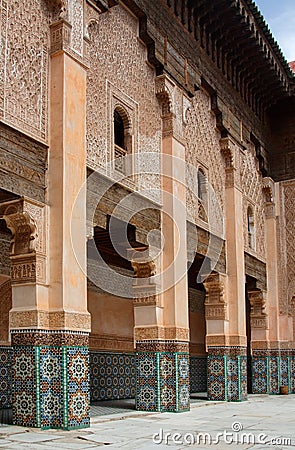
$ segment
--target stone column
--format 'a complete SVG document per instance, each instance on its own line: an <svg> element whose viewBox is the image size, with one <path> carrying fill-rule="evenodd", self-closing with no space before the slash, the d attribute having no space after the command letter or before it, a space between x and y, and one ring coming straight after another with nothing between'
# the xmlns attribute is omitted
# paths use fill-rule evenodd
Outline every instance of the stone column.
<svg viewBox="0 0 295 450"><path fill-rule="evenodd" d="M224 138L220 140L221 150L225 160L225 211L226 245L227 276L211 275L205 282L207 294L206 301L206 308L207 330L206 343L208 351L208 399L215 400L241 401L247 399L247 358L245 299L245 279L244 256L243 223L242 193L240 188L241 184L240 179L239 154L240 150L237 144L230 138Z"/></svg>
<svg viewBox="0 0 295 450"><path fill-rule="evenodd" d="M51 26L50 93L49 103L50 116L48 171L48 209L35 204L27 210L8 215L6 221L13 234L11 262L12 267L13 305L10 317L10 327L12 335L13 357L13 406L14 424L45 428L60 428L69 429L89 426L89 406L88 337L90 329L90 317L87 311L86 270L86 198L82 197L74 209L77 195L86 180L86 158L85 135L86 109L86 73L83 34L83 0L74 0L70 5L72 10L67 10L65 3L61 2L62 11L58 21ZM71 239L76 240L75 251ZM39 216L33 216L37 207ZM69 25L75 17L74 26Z"/></svg>
<svg viewBox="0 0 295 450"><path fill-rule="evenodd" d="M189 339L188 308L187 278L186 273L187 262L186 247L186 215L178 209L180 204L186 205L185 172L185 156L184 145L176 130L175 102L177 98L182 102L182 94L171 80L164 76L159 76L156 80L156 94L162 108L162 122L163 126L162 145L162 201L165 209L162 213L161 222L161 230L165 240L161 261L161 294L143 301L138 301L135 310L135 337L137 356L137 409L159 411L172 411L177 412L189 410Z"/></svg>

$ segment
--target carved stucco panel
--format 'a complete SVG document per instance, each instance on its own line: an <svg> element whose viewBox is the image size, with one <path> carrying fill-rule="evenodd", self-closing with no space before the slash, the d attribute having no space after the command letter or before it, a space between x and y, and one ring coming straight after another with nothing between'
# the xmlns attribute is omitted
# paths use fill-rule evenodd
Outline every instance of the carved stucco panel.
<svg viewBox="0 0 295 450"><path fill-rule="evenodd" d="M224 205L225 185L224 176L225 164L220 151L220 134L216 129L215 118L210 109L209 98L206 93L202 91L198 91L192 100L190 108L186 112L185 140L186 142L186 162L196 167L203 166L208 169L208 178L217 196L222 211L224 211ZM191 191L196 192L196 186L191 186ZM197 209L197 204L194 208Z"/></svg>
<svg viewBox="0 0 295 450"><path fill-rule="evenodd" d="M262 176L259 170L259 166L258 161L254 154L254 149L252 144L249 144L250 148L243 152L241 169L242 181L242 190L244 197L243 206L244 240L246 249L249 250L248 228L247 211L248 206L252 205L254 214L254 227L255 251L259 257L265 258L265 200L263 190Z"/></svg>
<svg viewBox="0 0 295 450"><path fill-rule="evenodd" d="M110 135L110 115L105 112L111 110L113 97L109 95L109 87L112 86L123 103L129 98L129 105L135 105L138 110L138 122L133 130L133 136L138 152L159 152L161 148L161 109L155 94L155 71L147 65L147 49L138 39L138 21L119 5L110 9L109 13L100 15L87 4L86 16L90 22L87 28L90 40L90 68L87 75L87 164L94 169L99 170L109 161L112 153ZM160 179L156 177L137 178L139 186L155 189L159 186Z"/></svg>
<svg viewBox="0 0 295 450"><path fill-rule="evenodd" d="M294 230L295 216L295 181L288 181L280 184L280 215L278 219L278 238L279 260L279 289L280 311L281 314L294 314L293 304L295 295L295 234Z"/></svg>
<svg viewBox="0 0 295 450"><path fill-rule="evenodd" d="M74 51L81 55L83 54L83 36L84 32L83 27L84 29L83 18L83 0L69 0L69 16L70 22L72 26L71 39L71 46Z"/></svg>
<svg viewBox="0 0 295 450"><path fill-rule="evenodd" d="M4 121L34 137L46 140L47 136L47 123L48 117L47 104L48 82L49 14L45 0L29 0L25 2L14 0L7 2L1 0L0 4L1 12L1 31L2 45L0 51L1 72L0 81L0 115Z"/></svg>

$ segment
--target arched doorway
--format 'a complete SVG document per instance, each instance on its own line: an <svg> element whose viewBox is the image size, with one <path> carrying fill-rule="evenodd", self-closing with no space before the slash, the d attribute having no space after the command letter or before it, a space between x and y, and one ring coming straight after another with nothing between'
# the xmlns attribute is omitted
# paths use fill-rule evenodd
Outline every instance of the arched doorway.
<svg viewBox="0 0 295 450"><path fill-rule="evenodd" d="M206 293L205 289L202 283L197 283L197 276L205 257L197 254L192 265L190 267L188 271L188 291L189 313L190 337L190 389L191 399L207 398L207 355L205 343L206 337L205 301Z"/></svg>

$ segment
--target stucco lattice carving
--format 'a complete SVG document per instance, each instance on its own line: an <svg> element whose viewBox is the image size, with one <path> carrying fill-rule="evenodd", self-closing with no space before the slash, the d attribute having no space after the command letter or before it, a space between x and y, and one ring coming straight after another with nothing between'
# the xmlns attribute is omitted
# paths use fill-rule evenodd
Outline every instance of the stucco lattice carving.
<svg viewBox="0 0 295 450"><path fill-rule="evenodd" d="M90 40L89 48L90 58L90 68L87 75L87 164L92 168L97 170L106 165L112 153L111 142L109 138L110 118L106 111L111 111L110 85L115 93L124 93L120 98L123 103L128 99L131 105L137 105L139 117L138 126L134 121L133 136L134 146L138 148L138 152L159 152L161 147L161 109L155 94L155 71L146 64L147 56L146 47L138 41L138 21L127 12L120 5L109 10L107 14L100 15L90 6L86 5L87 28ZM146 177L142 179L138 177L138 186L155 189L160 186L160 180L155 176Z"/></svg>
<svg viewBox="0 0 295 450"><path fill-rule="evenodd" d="M216 193L222 212L224 208L224 173L225 163L220 152L220 133L216 130L215 119L209 109L209 97L202 91L198 91L192 100L191 105L186 114L185 138L186 144L186 161L196 167L201 164L208 168L208 179ZM196 192L196 187L187 183L193 192ZM197 203L193 206L197 210Z"/></svg>
<svg viewBox="0 0 295 450"><path fill-rule="evenodd" d="M249 250L248 227L247 211L249 204L253 205L255 224L254 222L255 236L255 250L258 255L264 258L265 256L265 201L262 180L262 176L259 170L259 166L257 158L254 155L252 147L243 153L241 170L242 180L242 187L244 198L243 206L244 240L247 250Z"/></svg>
<svg viewBox="0 0 295 450"><path fill-rule="evenodd" d="M84 26L83 21L83 0L69 0L69 16L70 22L72 26L71 41L71 46L74 51L81 55L83 54L83 30Z"/></svg>
<svg viewBox="0 0 295 450"><path fill-rule="evenodd" d="M6 2L2 0L0 4L1 10L1 30L2 46L0 54L0 115L4 121L34 137L46 140L47 134L47 99L48 77L49 15L45 0L30 0L23 2L13 0Z"/></svg>
<svg viewBox="0 0 295 450"><path fill-rule="evenodd" d="M293 299L295 296L295 235L294 231L295 215L295 181L281 182L280 191L280 215L278 221L279 228L278 233L279 263L279 278L280 282L279 287L280 313L293 315Z"/></svg>

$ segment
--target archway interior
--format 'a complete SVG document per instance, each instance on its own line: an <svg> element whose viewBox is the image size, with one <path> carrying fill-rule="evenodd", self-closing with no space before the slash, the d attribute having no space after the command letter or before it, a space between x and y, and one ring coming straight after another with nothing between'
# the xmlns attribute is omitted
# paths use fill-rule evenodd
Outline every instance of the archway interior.
<svg viewBox="0 0 295 450"><path fill-rule="evenodd" d="M190 338L190 391L192 399L207 398L207 355L205 343L206 339L205 298L206 294L204 286L202 283L197 283L197 277L204 260L203 256L197 253L188 271L188 290L189 312Z"/></svg>

